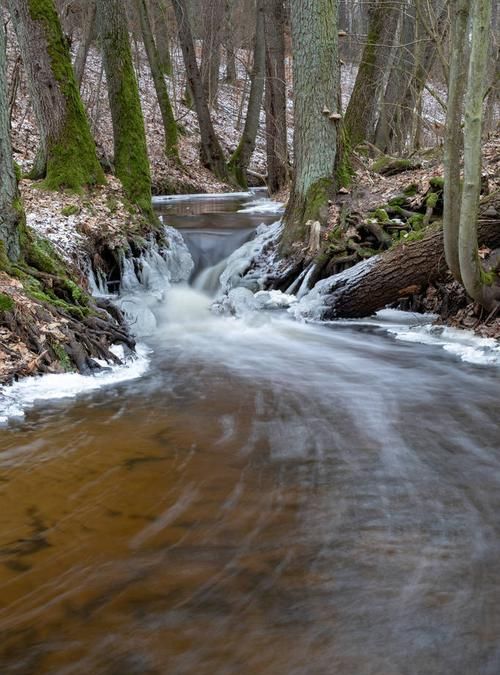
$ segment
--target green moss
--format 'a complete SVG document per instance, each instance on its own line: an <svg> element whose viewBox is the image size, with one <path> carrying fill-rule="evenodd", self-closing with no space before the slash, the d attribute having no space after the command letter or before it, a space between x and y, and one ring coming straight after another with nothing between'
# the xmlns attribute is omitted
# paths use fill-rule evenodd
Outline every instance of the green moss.
<svg viewBox="0 0 500 675"><path fill-rule="evenodd" d="M435 208L438 202L439 197L438 193L431 192L427 197L426 200L426 206L430 208Z"/></svg>
<svg viewBox="0 0 500 675"><path fill-rule="evenodd" d="M9 312L13 310L15 306L15 302L10 296L0 292L0 314L5 312Z"/></svg>
<svg viewBox="0 0 500 675"><path fill-rule="evenodd" d="M406 196L404 195L399 195L392 198L388 200L388 206L392 207L397 206L402 207L406 205L408 201Z"/></svg>
<svg viewBox="0 0 500 675"><path fill-rule="evenodd" d="M13 163L16 180L19 184L19 182L22 178L22 171L20 165L16 162Z"/></svg>
<svg viewBox="0 0 500 675"><path fill-rule="evenodd" d="M417 231L422 230L423 226L423 221L424 217L423 214L417 213L410 217L407 222L411 229L415 231Z"/></svg>
<svg viewBox="0 0 500 675"><path fill-rule="evenodd" d="M337 189L343 188L347 188L351 185L353 177L355 174L354 170L351 164L351 153L352 151L350 139L346 125L342 122L337 147L337 154L335 174L336 178L336 185Z"/></svg>
<svg viewBox="0 0 500 675"><path fill-rule="evenodd" d="M489 286L491 287L498 280L498 276L496 272L492 270L488 272L480 267L480 277L482 285Z"/></svg>
<svg viewBox="0 0 500 675"><path fill-rule="evenodd" d="M95 144L91 134L88 122L76 83L70 57L69 48L63 34L53 0L27 0L32 20L42 22L54 77L66 103L66 116L64 124L55 138L49 139L45 186L54 190L62 188L78 191L85 185L101 184L105 182L104 174L96 156Z"/></svg>
<svg viewBox="0 0 500 675"><path fill-rule="evenodd" d="M149 220L155 221L151 200L151 179L143 117L127 32L118 30L113 33L106 31L105 38L105 54L112 60L114 55L119 55L120 63L120 71L114 74L115 79L112 104L114 135L114 154L115 174L121 181L126 194L130 200L139 207ZM112 62L106 68L112 67Z"/></svg>
<svg viewBox="0 0 500 675"><path fill-rule="evenodd" d="M409 197L414 196L418 193L418 184L416 183L411 183L411 184L404 188L403 191L404 194Z"/></svg>
<svg viewBox="0 0 500 675"><path fill-rule="evenodd" d="M59 343L53 340L50 344L51 348L62 367L65 372L71 372L75 370L71 360L63 346Z"/></svg>
<svg viewBox="0 0 500 675"><path fill-rule="evenodd" d="M322 178L314 183L309 189L307 193L304 205L303 223L309 220L315 220L326 221L326 213L328 206L328 202L332 192L332 180L329 178Z"/></svg>
<svg viewBox="0 0 500 675"><path fill-rule="evenodd" d="M407 170L412 169L414 166L411 160L399 158L395 159L395 158L383 155L372 163L372 172L379 173L385 169L390 165L393 167L395 172L401 172Z"/></svg>
<svg viewBox="0 0 500 675"><path fill-rule="evenodd" d="M30 235L25 238L23 247L24 259L27 264L42 272L54 275L65 276L64 264L57 254L48 240Z"/></svg>
<svg viewBox="0 0 500 675"><path fill-rule="evenodd" d="M434 188L442 191L444 188L444 178L439 176L435 176L430 179L430 185Z"/></svg>
<svg viewBox="0 0 500 675"><path fill-rule="evenodd" d="M372 218L376 219L379 223L385 224L390 222L390 219L388 214L386 210L382 208L379 208L369 214Z"/></svg>
<svg viewBox="0 0 500 675"><path fill-rule="evenodd" d="M78 214L80 212L80 208L76 205L68 205L61 210L61 214L67 217Z"/></svg>

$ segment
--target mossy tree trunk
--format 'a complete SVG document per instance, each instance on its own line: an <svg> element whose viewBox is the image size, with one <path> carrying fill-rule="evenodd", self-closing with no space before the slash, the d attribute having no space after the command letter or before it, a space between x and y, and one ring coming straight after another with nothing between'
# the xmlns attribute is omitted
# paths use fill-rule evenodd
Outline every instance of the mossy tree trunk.
<svg viewBox="0 0 500 675"><path fill-rule="evenodd" d="M282 251L285 255L290 252L293 244L304 239L306 221L310 219L326 222L328 214L328 201L333 196L335 167L337 152L337 121L324 112L326 108L334 114L338 114L337 105L338 100L339 74L337 48L338 37L337 18L337 0L291 0L291 18L294 59L293 69L294 77L294 178L291 196L285 216L285 227L282 242Z"/></svg>
<svg viewBox="0 0 500 675"><path fill-rule="evenodd" d="M104 182L104 175L97 159L94 142L76 83L67 42L63 34L53 0L7 0L26 71L29 90L41 137L41 147L38 157L38 177L45 177L45 185L51 189L65 188L79 190L84 186Z"/></svg>
<svg viewBox="0 0 500 675"><path fill-rule="evenodd" d="M17 183L14 169L10 136L10 127L6 71L6 55L5 34L3 25L0 25L0 270L2 254L5 254L10 261L15 261L20 257L19 226L22 215L20 203L18 198Z"/></svg>
<svg viewBox="0 0 500 675"><path fill-rule="evenodd" d="M465 105L464 150L464 178L460 212L459 241L459 256L461 277L465 288L472 299L484 306L488 311L498 306L493 285L497 279L487 277L483 271L478 251L477 214L481 190L483 105L487 87L488 56L490 39L492 4L492 0L475 0L472 12L472 30L471 49Z"/></svg>
<svg viewBox="0 0 500 675"><path fill-rule="evenodd" d="M251 78L251 86L245 125L240 142L228 165L230 173L234 176L236 183L245 189L248 187L247 172L251 157L255 149L257 134L260 122L260 115L264 91L265 75L265 49L264 26L264 14L265 0L257 0L256 15L256 29L253 68Z"/></svg>
<svg viewBox="0 0 500 675"><path fill-rule="evenodd" d="M167 157L179 163L178 142L178 131L163 73L161 62L159 55L153 36L151 24L149 18L146 0L136 0L136 4L140 20L142 35L153 79L162 118L165 136L165 149Z"/></svg>
<svg viewBox="0 0 500 675"><path fill-rule="evenodd" d="M108 95L113 124L114 156L115 174L120 180L129 199L138 206L149 217L153 216L151 201L151 179L144 124L137 81L133 66L125 8L121 0L97 0L97 20L100 30L104 64L107 81Z"/></svg>
<svg viewBox="0 0 500 675"><path fill-rule="evenodd" d="M265 95L266 127L266 147L268 179L268 188L271 193L277 193L285 187L289 182L287 123L286 115L287 111L287 92L285 68L285 45L284 34L285 14L282 0L266 0L265 9L266 72Z"/></svg>
<svg viewBox="0 0 500 675"><path fill-rule="evenodd" d="M173 6L175 12L180 42L187 76L187 80L197 114L200 129L201 141L201 159L204 165L223 181L227 181L229 177L223 151L214 130L199 68L197 63L194 42L191 29L186 0L173 0Z"/></svg>
<svg viewBox="0 0 500 675"><path fill-rule="evenodd" d="M345 116L345 128L352 147L364 141L373 142L378 105L381 88L385 79L385 74L390 63L390 53L397 27L400 11L400 3L396 1L389 3L385 0L370 0L368 7L369 24L367 37L354 87Z"/></svg>

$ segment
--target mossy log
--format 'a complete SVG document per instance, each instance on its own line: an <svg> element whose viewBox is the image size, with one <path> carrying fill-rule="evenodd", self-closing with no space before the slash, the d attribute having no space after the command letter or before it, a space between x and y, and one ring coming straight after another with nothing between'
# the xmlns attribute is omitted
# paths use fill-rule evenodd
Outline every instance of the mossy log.
<svg viewBox="0 0 500 675"><path fill-rule="evenodd" d="M323 319L342 318L356 318L368 316L390 304L398 302L411 293L421 292L431 283L445 277L448 271L445 260L442 228L437 224L426 231L421 240L408 243L402 243L388 251L372 258L360 272L360 267L356 266L344 274L331 277L331 285L324 289L325 308L323 314ZM478 225L479 239L482 245L493 248L500 246L500 196L498 193L483 200L480 207Z"/></svg>

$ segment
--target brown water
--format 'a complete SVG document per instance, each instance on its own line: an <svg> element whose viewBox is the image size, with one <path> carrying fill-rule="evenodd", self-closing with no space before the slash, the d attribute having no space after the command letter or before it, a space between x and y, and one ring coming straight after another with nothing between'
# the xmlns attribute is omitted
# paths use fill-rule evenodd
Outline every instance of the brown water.
<svg viewBox="0 0 500 675"><path fill-rule="evenodd" d="M363 675L499 675L500 666L500 483L498 370L466 365L434 347L398 342L377 327L302 325L283 317L222 318L200 311L202 298L187 288L170 292L157 335L151 341L152 367L144 378L83 395L74 401L46 402L30 411L25 419L0 431L0 674L42 674Z"/></svg>

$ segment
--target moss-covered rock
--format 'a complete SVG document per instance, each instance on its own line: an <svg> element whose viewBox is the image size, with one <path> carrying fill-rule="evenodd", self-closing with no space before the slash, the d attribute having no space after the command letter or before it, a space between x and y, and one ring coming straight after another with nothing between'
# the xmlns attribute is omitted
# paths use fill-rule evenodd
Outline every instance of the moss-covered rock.
<svg viewBox="0 0 500 675"><path fill-rule="evenodd" d="M70 205L66 206L61 209L61 213L63 216L67 217L78 214L80 210L79 206L75 205Z"/></svg>

